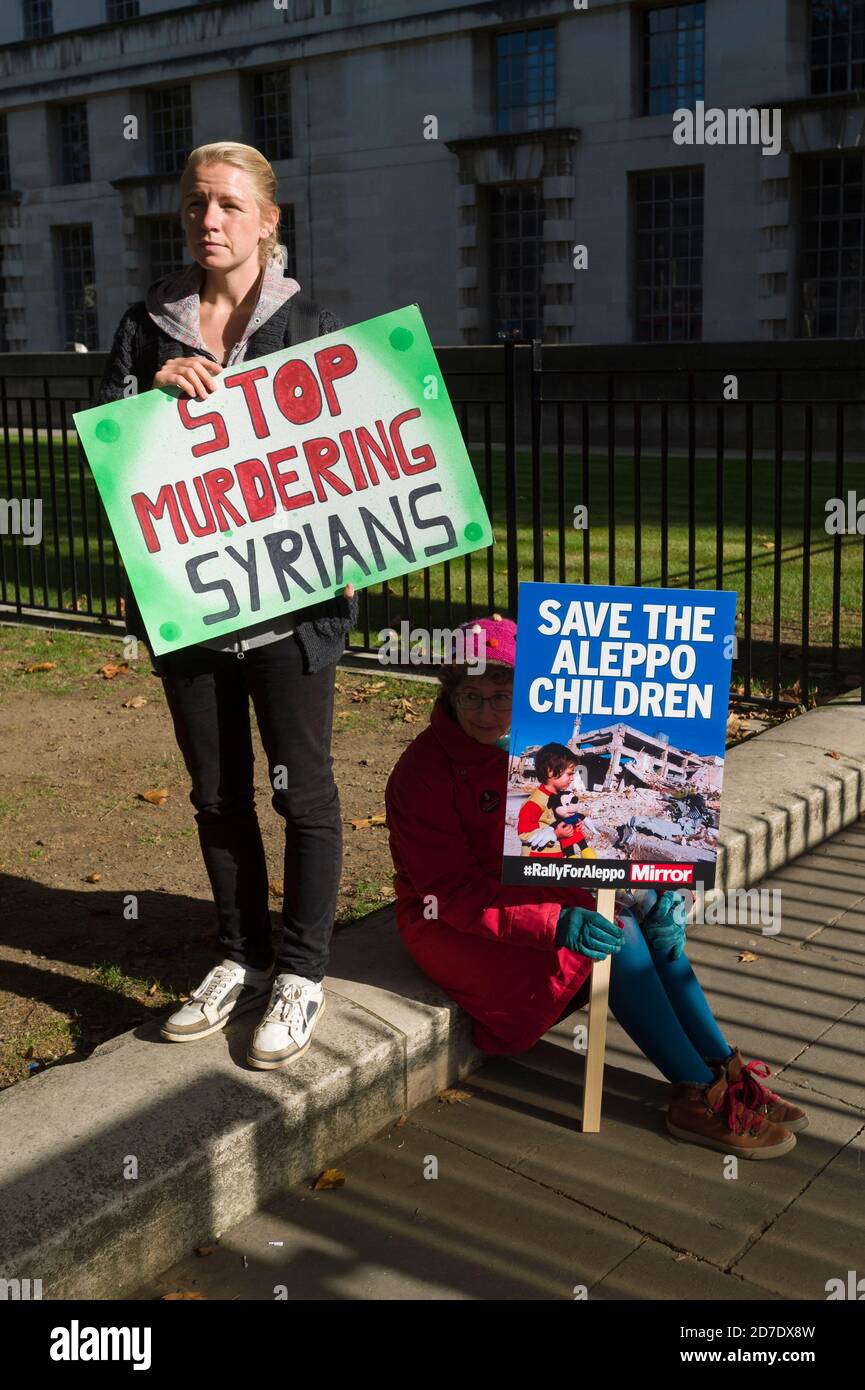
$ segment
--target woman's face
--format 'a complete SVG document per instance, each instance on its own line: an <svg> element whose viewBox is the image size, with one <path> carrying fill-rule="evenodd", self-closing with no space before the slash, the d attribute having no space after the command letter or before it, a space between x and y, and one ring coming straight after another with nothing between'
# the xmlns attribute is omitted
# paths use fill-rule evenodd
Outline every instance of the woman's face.
<svg viewBox="0 0 865 1390"><path fill-rule="evenodd" d="M227 270L243 264L257 254L259 242L273 227L262 220L250 176L244 171L226 163L209 163L198 167L183 186L181 203L184 228L189 249L195 260L205 268Z"/></svg>
<svg viewBox="0 0 865 1390"><path fill-rule="evenodd" d="M461 728L470 736L485 744L494 744L509 731L511 720L511 711L509 707L501 711L495 709L488 699L498 692L505 692L511 697L513 686L512 678L503 683L492 680L488 675L480 676L473 675L465 677L454 693L453 703L456 717ZM462 692L475 692L486 700L478 709L467 708L459 703Z"/></svg>

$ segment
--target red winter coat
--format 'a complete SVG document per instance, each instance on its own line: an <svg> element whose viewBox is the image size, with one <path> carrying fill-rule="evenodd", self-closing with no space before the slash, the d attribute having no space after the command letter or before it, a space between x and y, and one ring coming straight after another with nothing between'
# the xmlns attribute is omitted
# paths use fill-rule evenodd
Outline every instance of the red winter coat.
<svg viewBox="0 0 865 1390"><path fill-rule="evenodd" d="M391 852L394 864L397 923L402 941L419 967L475 1019L473 1034L476 1046L490 1053L518 1053L531 1047L555 1022L591 971L591 960L554 944L556 925L562 904L595 907L595 893L573 887L504 886L500 881L506 803L508 753L494 745L485 745L463 732L442 695L434 704L429 725L401 755L387 783L385 798Z"/></svg>

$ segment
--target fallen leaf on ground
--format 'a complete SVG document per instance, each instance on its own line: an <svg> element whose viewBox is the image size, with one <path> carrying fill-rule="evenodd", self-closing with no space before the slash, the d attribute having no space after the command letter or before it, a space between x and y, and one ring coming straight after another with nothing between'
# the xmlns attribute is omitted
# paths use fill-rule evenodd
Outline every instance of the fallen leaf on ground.
<svg viewBox="0 0 865 1390"><path fill-rule="evenodd" d="M45 671L53 669L56 667L57 663L53 662L40 662L28 665L25 669L25 673L31 673Z"/></svg>
<svg viewBox="0 0 865 1390"><path fill-rule="evenodd" d="M128 672L129 667L127 662L117 664L108 662L100 668L98 673L107 679L112 679L124 672Z"/></svg>
<svg viewBox="0 0 865 1390"><path fill-rule="evenodd" d="M841 758L841 754L836 751L827 751L824 755L837 760Z"/></svg>
<svg viewBox="0 0 865 1390"><path fill-rule="evenodd" d="M136 798L144 800L152 804L159 806L163 805L169 796L168 790L163 788L149 790L143 793L136 793Z"/></svg>
<svg viewBox="0 0 865 1390"><path fill-rule="evenodd" d="M472 1092L456 1088L447 1088L437 1095L438 1101L450 1104L461 1103L473 1097Z"/></svg>
<svg viewBox="0 0 865 1390"><path fill-rule="evenodd" d="M155 995L158 991L158 986L155 982L147 989L147 995L151 997Z"/></svg>
<svg viewBox="0 0 865 1390"><path fill-rule="evenodd" d="M739 953L738 958L739 962L750 963L760 959L760 956L750 951L744 951Z"/></svg>
<svg viewBox="0 0 865 1390"><path fill-rule="evenodd" d="M85 881L89 883L95 883L101 880L102 875L98 872L92 872L86 876Z"/></svg>
<svg viewBox="0 0 865 1390"><path fill-rule="evenodd" d="M161 1301L186 1300L198 1300L205 1301L205 1297L202 1293L194 1292L179 1291L167 1294L163 1296Z"/></svg>
<svg viewBox="0 0 865 1390"><path fill-rule="evenodd" d="M149 703L145 697L138 695L124 701L122 707L127 708L138 709Z"/></svg>
<svg viewBox="0 0 865 1390"><path fill-rule="evenodd" d="M377 825L382 825L386 823L386 817L384 813L375 814L370 817L353 819L350 826L354 829L366 828Z"/></svg>
<svg viewBox="0 0 865 1390"><path fill-rule="evenodd" d="M278 898L284 897L284 884L283 880L269 880L269 891L271 897Z"/></svg>
<svg viewBox="0 0 865 1390"><path fill-rule="evenodd" d="M314 1190L326 1190L344 1186L345 1184L345 1174L341 1170L335 1169L328 1169L323 1171L317 1179L314 1185Z"/></svg>
<svg viewBox="0 0 865 1390"><path fill-rule="evenodd" d="M216 1252L217 1246L216 1244L211 1244L209 1245L203 1245L194 1249L197 1256L204 1257L209 1256Z"/></svg>

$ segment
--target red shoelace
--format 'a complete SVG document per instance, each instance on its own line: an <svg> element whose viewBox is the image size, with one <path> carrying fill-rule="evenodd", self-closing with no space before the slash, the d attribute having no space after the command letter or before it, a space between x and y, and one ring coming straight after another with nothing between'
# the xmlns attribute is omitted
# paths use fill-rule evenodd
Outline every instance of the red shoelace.
<svg viewBox="0 0 865 1390"><path fill-rule="evenodd" d="M779 1101L780 1097L766 1087L758 1080L758 1076L768 1077L772 1071L763 1061L750 1061L743 1066L739 1077L727 1087L715 1109L716 1113L723 1112L729 1129L734 1133L741 1133L750 1128L757 1128L766 1121L766 1116L759 1113L760 1107Z"/></svg>

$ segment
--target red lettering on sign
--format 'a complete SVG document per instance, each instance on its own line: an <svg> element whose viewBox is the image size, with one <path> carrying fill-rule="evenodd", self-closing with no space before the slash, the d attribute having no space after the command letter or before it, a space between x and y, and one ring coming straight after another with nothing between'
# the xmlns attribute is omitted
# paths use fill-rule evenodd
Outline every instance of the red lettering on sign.
<svg viewBox="0 0 865 1390"><path fill-rule="evenodd" d="M230 514L230 519L239 526L245 525L246 521L232 504L226 500L225 495L234 486L235 480L231 470L224 468L217 468L207 471L202 475L213 507L219 529L223 531L229 528L229 523L226 519L226 512Z"/></svg>
<svg viewBox="0 0 865 1390"><path fill-rule="evenodd" d="M272 486L266 470L260 459L252 458L238 464L235 470L250 521L257 521L273 515L276 509L276 500Z"/></svg>
<svg viewBox="0 0 865 1390"><path fill-rule="evenodd" d="M184 480L180 480L174 485L185 519L193 536L198 537L210 534L216 530L216 523L201 475L196 475L193 480L204 520L200 523L194 515L188 493L188 486Z"/></svg>
<svg viewBox="0 0 865 1390"><path fill-rule="evenodd" d="M694 867L690 864L632 863L630 867L630 883L644 882L657 883L678 883L689 884L693 882Z"/></svg>
<svg viewBox="0 0 865 1390"><path fill-rule="evenodd" d="M244 371L223 379L222 384L228 387L239 386L242 391L256 438L265 438L269 434L255 383L269 374L264 366Z"/></svg>
<svg viewBox="0 0 865 1390"><path fill-rule="evenodd" d="M370 431L364 426L358 426L356 432L358 443L372 484L377 485L380 481L370 454L374 454L392 480L397 480L399 476L399 468L393 457L382 420L375 421L381 440L381 449L374 440Z"/></svg>
<svg viewBox="0 0 865 1390"><path fill-rule="evenodd" d="M321 395L315 376L307 364L301 361L293 360L283 364L277 371L273 380L273 392L275 403L285 418L298 425L306 424L318 418L321 413Z"/></svg>
<svg viewBox="0 0 865 1390"><path fill-rule="evenodd" d="M353 349L345 343L334 345L316 352L314 358L322 383L330 415L336 417L342 412L331 383L349 375L357 368L357 358Z"/></svg>
<svg viewBox="0 0 865 1390"><path fill-rule="evenodd" d="M325 437L318 437L304 442L303 450L318 500L325 501L326 497L321 481L323 477L339 496L347 496L351 494L351 488L329 470L340 458L340 450L333 439Z"/></svg>
<svg viewBox="0 0 865 1390"><path fill-rule="evenodd" d="M298 474L296 470L281 471L276 465L287 459L296 457L297 451L296 446L287 446L281 449L269 452L266 456L280 500L284 509L289 510L308 505L314 501L313 494L310 490L292 497L286 492L286 483L297 482Z"/></svg>
<svg viewBox="0 0 865 1390"><path fill-rule="evenodd" d="M150 517L162 518L167 508L176 539L180 545L189 541L181 519L173 487L166 483L159 491L155 502L151 502L144 492L134 493L130 499L140 526L148 551L157 553L161 548Z"/></svg>
<svg viewBox="0 0 865 1390"><path fill-rule="evenodd" d="M178 401L178 413L185 429L197 429L210 424L215 432L212 440L197 443L191 446L191 454L196 457L211 453L228 447L229 439L224 420L218 411L213 411L201 416L195 417L189 415L190 398L180 397Z"/></svg>
<svg viewBox="0 0 865 1390"><path fill-rule="evenodd" d="M402 412L394 418L389 428L390 437L393 442L403 474L410 475L425 471L436 466L436 461L431 447L427 444L417 446L411 450L412 458L420 460L414 464L410 463L400 436L400 428L404 421L419 417L421 412L415 407Z"/></svg>

